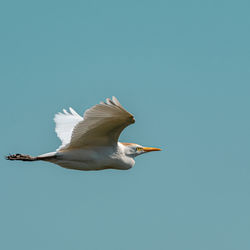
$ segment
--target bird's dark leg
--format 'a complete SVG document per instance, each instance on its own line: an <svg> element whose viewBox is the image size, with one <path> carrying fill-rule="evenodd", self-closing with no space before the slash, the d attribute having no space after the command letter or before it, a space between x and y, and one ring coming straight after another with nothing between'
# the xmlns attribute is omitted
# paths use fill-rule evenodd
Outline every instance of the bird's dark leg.
<svg viewBox="0 0 250 250"><path fill-rule="evenodd" d="M37 157L33 157L29 155L17 154L12 154L14 155L9 155L5 157L7 160L15 160L30 161L35 161L39 159Z"/></svg>

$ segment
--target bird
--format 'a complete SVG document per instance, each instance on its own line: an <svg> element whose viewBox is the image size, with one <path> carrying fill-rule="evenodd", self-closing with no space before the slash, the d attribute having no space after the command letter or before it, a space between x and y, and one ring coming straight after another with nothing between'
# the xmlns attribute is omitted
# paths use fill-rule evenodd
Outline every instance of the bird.
<svg viewBox="0 0 250 250"><path fill-rule="evenodd" d="M85 111L83 117L70 107L68 111L64 109L54 116L55 125L55 132L61 141L61 145L55 152L51 152L39 155L35 157L29 155L19 154L14 154L6 156L6 160L37 161L44 161L56 164L61 167L69 169L90 171L91 170L102 170L106 169L127 170L132 168L135 164L135 157L153 151L161 151L161 149L152 147L145 147L135 143L126 143L118 141L121 132L128 126L135 123L134 116L125 109L120 103L117 98L113 96L112 99L108 98L105 101L93 106Z"/></svg>

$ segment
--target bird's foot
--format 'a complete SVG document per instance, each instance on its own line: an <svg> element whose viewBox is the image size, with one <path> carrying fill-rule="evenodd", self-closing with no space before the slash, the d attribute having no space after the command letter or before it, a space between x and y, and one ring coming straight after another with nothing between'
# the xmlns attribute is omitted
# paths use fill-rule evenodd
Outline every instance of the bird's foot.
<svg viewBox="0 0 250 250"><path fill-rule="evenodd" d="M18 160L27 161L31 161L35 160L35 158L30 156L31 155L25 155L17 153L18 154L15 154L11 155L11 154L5 157L7 160Z"/></svg>

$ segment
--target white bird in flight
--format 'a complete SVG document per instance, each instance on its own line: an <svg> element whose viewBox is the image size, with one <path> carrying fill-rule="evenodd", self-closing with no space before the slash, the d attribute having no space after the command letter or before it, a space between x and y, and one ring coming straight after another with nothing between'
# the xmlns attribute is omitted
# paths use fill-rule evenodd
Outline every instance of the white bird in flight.
<svg viewBox="0 0 250 250"><path fill-rule="evenodd" d="M119 137L124 128L135 122L133 115L131 114L122 107L117 98L113 97L112 100L108 98L106 99L106 103L102 102L85 111L83 118L75 111L71 108L69 108L70 113L63 108L63 113L56 114L54 118L56 125L55 131L62 142L61 146L54 152L52 152L33 157L29 155L17 154L7 156L6 159L11 160L34 161L42 160L54 163L64 168L80 170L99 170L110 169L127 170L133 167L135 163L135 157L144 153L154 151L162 151L158 148L146 147L133 143L126 143L118 142Z"/></svg>

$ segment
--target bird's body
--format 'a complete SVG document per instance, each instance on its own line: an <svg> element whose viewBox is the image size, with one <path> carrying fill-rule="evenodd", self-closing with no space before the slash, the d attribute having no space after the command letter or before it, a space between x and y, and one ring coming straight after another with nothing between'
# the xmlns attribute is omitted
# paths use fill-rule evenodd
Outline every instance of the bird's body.
<svg viewBox="0 0 250 250"><path fill-rule="evenodd" d="M8 156L7 159L12 160L17 160L30 161L41 160L51 162L68 169L85 170L95 170L112 169L127 170L134 166L135 162L134 158L138 155L147 152L160 150L161 149L144 147L137 144L131 143L124 143L118 142L119 135L125 127L131 124L135 121L133 116L123 108L117 99L114 96L112 100L106 98L106 103L98 104L86 111L83 118L70 107L70 113L63 109L64 113L60 113L55 115L56 129L56 133L61 140L62 144L57 151L33 157L26 155L17 154Z"/></svg>
<svg viewBox="0 0 250 250"><path fill-rule="evenodd" d="M122 143L118 143L116 147L109 146L95 147L88 148L84 149L75 149L67 151L55 152L38 156L41 158L45 157L49 161L59 165L65 168L75 169L80 170L96 170L111 169L115 169L126 170L131 168L135 163L134 159L130 157L126 156L125 151L126 150Z"/></svg>

